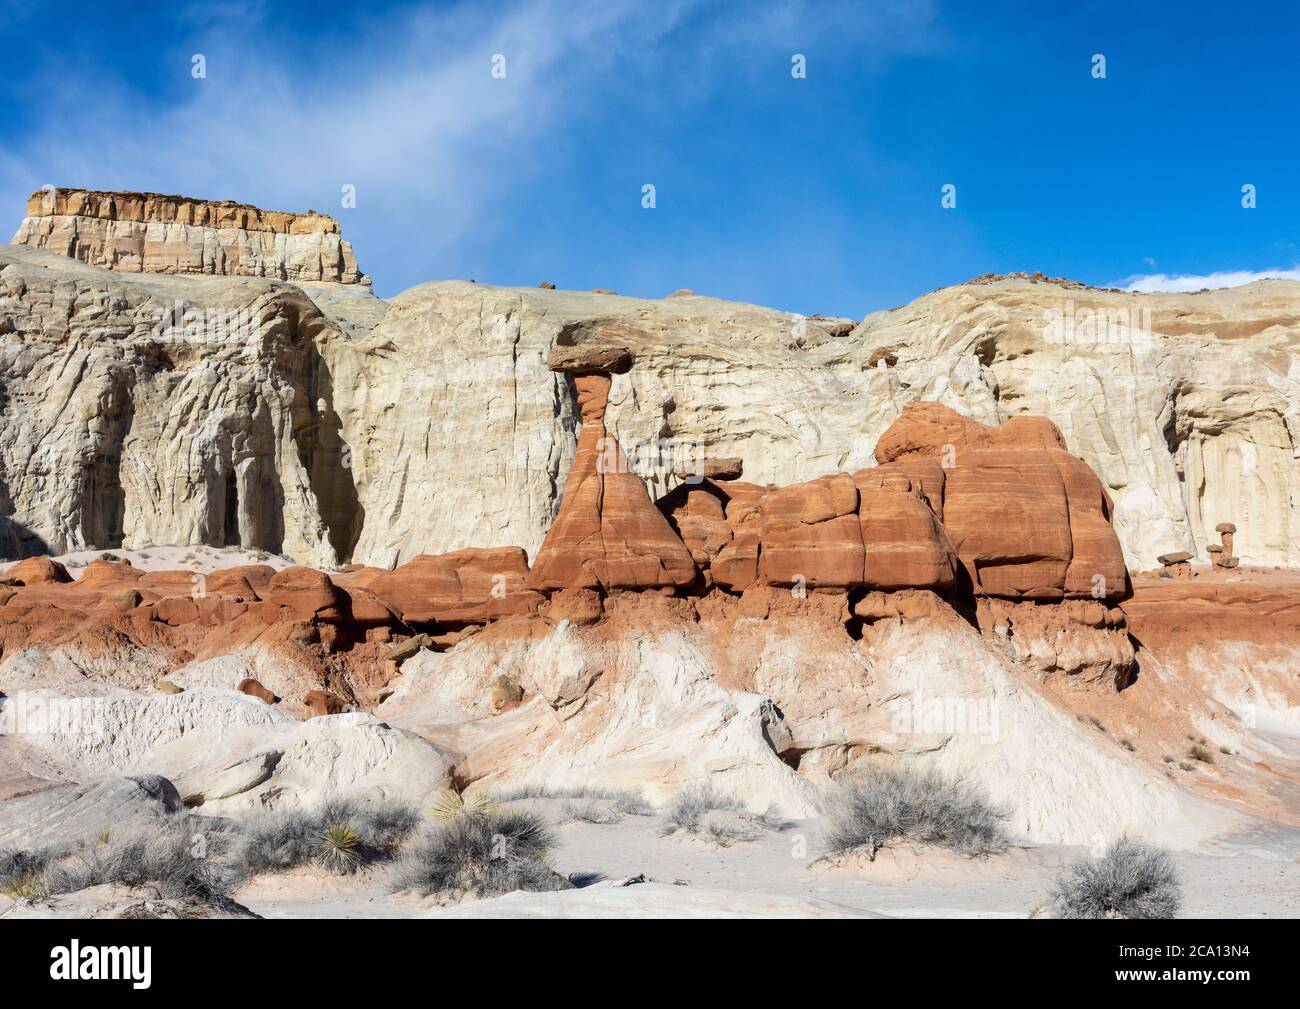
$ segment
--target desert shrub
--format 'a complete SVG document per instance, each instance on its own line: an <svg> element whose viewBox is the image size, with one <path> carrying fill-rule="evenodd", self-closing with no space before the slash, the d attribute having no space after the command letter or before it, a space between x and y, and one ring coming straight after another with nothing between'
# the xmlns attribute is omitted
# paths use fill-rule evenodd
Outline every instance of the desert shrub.
<svg viewBox="0 0 1300 1009"><path fill-rule="evenodd" d="M506 803L534 799L605 800L614 802L616 810L625 815L650 815L652 809L639 791L591 786L556 787L534 784L525 784L493 793L492 798L496 803Z"/></svg>
<svg viewBox="0 0 1300 1009"><path fill-rule="evenodd" d="M752 841L761 836L761 832L752 827L736 823L709 821L702 832L710 842L720 847L727 847L738 841Z"/></svg>
<svg viewBox="0 0 1300 1009"><path fill-rule="evenodd" d="M653 809L649 803L639 791L621 790L615 793L613 797L615 808L620 814L628 816L649 816L653 814Z"/></svg>
<svg viewBox="0 0 1300 1009"><path fill-rule="evenodd" d="M832 855L863 847L872 856L891 841L900 840L939 845L972 855L984 855L1005 850L1009 841L1003 825L1010 811L993 805L979 788L961 779L948 779L933 770L894 766L871 769L842 783L828 804L826 846Z"/></svg>
<svg viewBox="0 0 1300 1009"><path fill-rule="evenodd" d="M482 897L499 895L517 890L546 891L570 888L571 884L551 868L548 859L556 841L545 820L528 811L494 807L485 813L459 816L435 824L415 842L399 866L394 889L415 891L423 895L452 891L472 893Z"/></svg>
<svg viewBox="0 0 1300 1009"><path fill-rule="evenodd" d="M1136 752L1136 747L1129 738L1122 738L1119 743L1124 749L1130 752Z"/></svg>
<svg viewBox="0 0 1300 1009"><path fill-rule="evenodd" d="M362 863L363 857L361 836L348 822L341 820L332 823L324 830L316 843L317 860L323 866L331 870L344 874L354 871Z"/></svg>
<svg viewBox="0 0 1300 1009"><path fill-rule="evenodd" d="M49 849L29 850L0 850L0 893L15 900L24 899L35 900L47 895L48 887L45 877L47 869L55 857L55 852Z"/></svg>
<svg viewBox="0 0 1300 1009"><path fill-rule="evenodd" d="M617 809L599 805L594 800L566 800L560 809L559 823L582 822L596 824L611 824L619 821L621 816Z"/></svg>
<svg viewBox="0 0 1300 1009"><path fill-rule="evenodd" d="M1116 918L1149 919L1175 917L1181 904L1181 884L1171 855L1166 851L1124 837L1098 857L1083 859L1073 865L1056 880L1051 895L1051 905L1057 916L1064 918Z"/></svg>
<svg viewBox="0 0 1300 1009"><path fill-rule="evenodd" d="M1208 764L1214 764L1215 761L1212 753L1203 746L1194 744L1188 748L1186 755L1190 758Z"/></svg>
<svg viewBox="0 0 1300 1009"><path fill-rule="evenodd" d="M196 853L192 832L184 826L168 824L72 852L53 862L45 872L46 885L51 894L74 893L94 886L114 884L130 887L152 886L161 897L215 903L224 903L237 881L237 873L220 862Z"/></svg>
<svg viewBox="0 0 1300 1009"><path fill-rule="evenodd" d="M347 800L333 799L311 809L278 811L255 816L245 823L238 839L232 846L230 862L244 875L283 871L310 864L317 864L337 873L349 873L364 865L392 858L420 823L419 813L413 807L395 803L366 808Z"/></svg>
<svg viewBox="0 0 1300 1009"><path fill-rule="evenodd" d="M715 811L735 811L743 809L743 804L734 796L717 791L710 783L687 785L677 793L666 809L667 832L678 830L694 833L700 829L701 818L707 813Z"/></svg>

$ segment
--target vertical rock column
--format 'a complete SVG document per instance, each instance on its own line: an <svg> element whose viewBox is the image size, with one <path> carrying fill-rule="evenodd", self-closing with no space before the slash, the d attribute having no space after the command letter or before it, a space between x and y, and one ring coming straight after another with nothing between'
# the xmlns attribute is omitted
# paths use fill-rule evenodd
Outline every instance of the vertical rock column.
<svg viewBox="0 0 1300 1009"><path fill-rule="evenodd" d="M554 348L547 363L552 370L572 374L581 411L582 427L560 510L538 553L529 575L529 587L550 591L575 588L604 590L621 589L675 588L690 585L697 579L697 568L687 547L652 501L644 483L631 466L617 440L606 431L604 420L613 374L625 372L632 366L632 353L625 347L583 345Z"/></svg>
<svg viewBox="0 0 1300 1009"><path fill-rule="evenodd" d="M1221 536L1222 549L1214 553L1214 562L1216 566L1228 569L1238 567L1239 560L1233 553L1233 536L1237 530L1235 524L1229 522L1217 525L1216 530Z"/></svg>

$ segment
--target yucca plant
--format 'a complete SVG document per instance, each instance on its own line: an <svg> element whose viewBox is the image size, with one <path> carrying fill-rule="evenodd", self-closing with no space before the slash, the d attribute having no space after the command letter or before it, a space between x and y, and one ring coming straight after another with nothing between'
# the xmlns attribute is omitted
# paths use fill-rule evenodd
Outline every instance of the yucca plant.
<svg viewBox="0 0 1300 1009"><path fill-rule="evenodd" d="M461 816L474 817L484 817L495 809L494 805L486 796L479 794L466 798L462 793L449 789L439 795L434 801L431 808L432 816L441 821L449 821Z"/></svg>
<svg viewBox="0 0 1300 1009"><path fill-rule="evenodd" d="M317 858L322 865L332 871L343 873L350 873L363 861L360 835L349 823L339 820L326 827L316 845Z"/></svg>

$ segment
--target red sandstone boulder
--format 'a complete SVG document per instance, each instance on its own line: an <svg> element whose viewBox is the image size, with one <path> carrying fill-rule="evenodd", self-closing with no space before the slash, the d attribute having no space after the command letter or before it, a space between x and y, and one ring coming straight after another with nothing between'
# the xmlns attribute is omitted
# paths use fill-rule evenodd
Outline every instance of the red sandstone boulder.
<svg viewBox="0 0 1300 1009"><path fill-rule="evenodd" d="M1064 593L1065 576L1073 555L1068 504L1064 483L1054 460L1044 450L991 450L962 451L960 464L948 470L945 491L944 526L978 593L1002 597L1060 598Z"/></svg>
<svg viewBox="0 0 1300 1009"><path fill-rule="evenodd" d="M535 613L543 597L526 586L529 572L526 553L518 546L486 549L467 549L441 555L421 555L391 571L369 568L350 571L336 576L340 585L350 592L354 589L366 590L391 611L408 623L481 623L507 615L525 615Z"/></svg>
<svg viewBox="0 0 1300 1009"><path fill-rule="evenodd" d="M935 403L909 406L879 440L875 454L881 466L919 477L922 492L936 512L978 595L1039 599L1074 597L1115 598L1128 592L1127 572L1119 542L1111 524L1111 502L1097 477L1086 464L1066 451L1060 431L1046 418L1020 417L992 429Z"/></svg>
<svg viewBox="0 0 1300 1009"><path fill-rule="evenodd" d="M161 599L155 604L154 611L157 619L171 626L179 626L197 621L200 615L198 608L193 600L174 596Z"/></svg>
<svg viewBox="0 0 1300 1009"><path fill-rule="evenodd" d="M943 465L960 464L952 456L964 450L995 449L1066 449L1064 439L1056 425L1048 418L1028 416L1014 417L997 427L982 424L938 403L923 402L908 405L878 440L874 453L877 462L882 464L908 458L943 458L948 449L948 459Z"/></svg>
<svg viewBox="0 0 1300 1009"><path fill-rule="evenodd" d="M1097 476L1087 464L1065 451L1049 451L1060 472L1066 491L1072 543L1072 557L1065 576L1064 591L1067 597L1090 596L1095 599L1125 596L1129 593L1128 572L1122 549L1111 522L1113 504Z"/></svg>
<svg viewBox="0 0 1300 1009"><path fill-rule="evenodd" d="M369 627L382 626L399 623L401 619L392 607L370 590L357 586L341 588L348 600L349 622L360 627Z"/></svg>
<svg viewBox="0 0 1300 1009"><path fill-rule="evenodd" d="M667 516L674 530L687 546L697 566L707 569L720 552L733 538L733 532L727 522L726 511L727 496L709 481L697 485L683 484L659 501L658 505Z"/></svg>
<svg viewBox="0 0 1300 1009"><path fill-rule="evenodd" d="M946 590L953 584L957 558L929 501L942 502L942 470L922 459L908 465L917 471L916 483L899 467L885 467L823 477L807 483L775 489L735 484L722 485L731 496L725 514L731 538L710 561L711 578L730 591L743 591L753 584L839 589L857 588ZM679 509L674 515L681 523L691 511Z"/></svg>
<svg viewBox="0 0 1300 1009"><path fill-rule="evenodd" d="M930 501L905 473L891 471L882 467L858 472L852 477L859 491L858 515L865 557L864 586L877 590L920 589L946 590L954 584L957 557L945 531L931 507Z"/></svg>
<svg viewBox="0 0 1300 1009"><path fill-rule="evenodd" d="M27 558L15 564L4 572L5 582L22 586L69 583L73 580L64 565L45 556Z"/></svg>
<svg viewBox="0 0 1300 1009"><path fill-rule="evenodd" d="M242 565L210 572L205 576L204 587L207 593L220 593L240 596L250 600L263 598L265 592L269 590L270 583L277 572L269 565Z"/></svg>
<svg viewBox="0 0 1300 1009"><path fill-rule="evenodd" d="M126 560L112 561L99 559L89 563L75 583L78 589L103 589L120 586L132 586L142 577L142 573Z"/></svg>
<svg viewBox="0 0 1300 1009"><path fill-rule="evenodd" d="M244 678L238 684L236 689L241 692L257 698L272 705L278 702L279 698L271 691L265 687L257 680L253 678Z"/></svg>
<svg viewBox="0 0 1300 1009"><path fill-rule="evenodd" d="M764 520L759 505L761 499L773 488L747 483L730 483L725 485L727 500L725 513L727 524L731 531L731 539L711 562L710 573L716 583L733 591L742 592L758 579L758 560Z"/></svg>
<svg viewBox="0 0 1300 1009"><path fill-rule="evenodd" d="M344 701L336 695L330 692L322 690L313 690L304 695L303 703L307 710L307 718L338 714L343 712L346 706Z"/></svg>
<svg viewBox="0 0 1300 1009"><path fill-rule="evenodd" d="M852 478L845 474L834 474L806 483L779 488L763 496L759 504L762 521L759 578L768 585L803 585L807 587L847 587L861 585L865 568L865 555L858 513L859 494Z"/></svg>
<svg viewBox="0 0 1300 1009"><path fill-rule="evenodd" d="M223 624L234 620L249 610L249 603L242 599L209 593L205 596L195 597L192 601L197 610L199 623L212 626Z"/></svg>
<svg viewBox="0 0 1300 1009"><path fill-rule="evenodd" d="M141 605L142 601L141 593L134 588L126 587L119 587L105 591L101 597L101 604L122 612L130 611Z"/></svg>
<svg viewBox="0 0 1300 1009"><path fill-rule="evenodd" d="M159 598L170 596L192 596L206 591L206 576L198 573L186 570L167 570L143 573L134 583L135 587L143 591L148 590Z"/></svg>
<svg viewBox="0 0 1300 1009"><path fill-rule="evenodd" d="M552 590L564 588L631 589L687 586L696 581L697 569L689 550L651 500L642 480L633 470L616 439L605 431L604 418L611 381L608 374L577 374L574 379L582 413L582 427L560 510L538 553L527 583L535 589Z"/></svg>
<svg viewBox="0 0 1300 1009"><path fill-rule="evenodd" d="M342 619L346 598L325 573L314 569L303 567L289 567L277 573L270 579L265 596L265 600L286 610L285 618L294 621L310 621L314 620L335 621Z"/></svg>

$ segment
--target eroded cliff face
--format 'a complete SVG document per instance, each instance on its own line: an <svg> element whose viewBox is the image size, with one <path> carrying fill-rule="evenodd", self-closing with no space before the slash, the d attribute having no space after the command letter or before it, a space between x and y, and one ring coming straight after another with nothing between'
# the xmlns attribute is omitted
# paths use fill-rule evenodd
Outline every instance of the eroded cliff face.
<svg viewBox="0 0 1300 1009"><path fill-rule="evenodd" d="M871 466L878 436L913 402L935 401L989 425L1029 413L1053 419L1069 448L1101 475L1129 567L1144 570L1169 550L1186 549L1203 558L1220 522L1237 523L1237 553L1249 564L1300 565L1300 284L1278 281L1192 295L1133 295L1028 279L1007 279L943 289L900 309L870 315L858 327L698 296L661 301L446 281L422 285L402 294L371 335L367 386L340 412L373 476L359 485L367 516L357 559L379 564L468 545L519 543L534 555L556 510L577 438L577 397L571 383L546 375L545 360L552 345L611 335L635 350L637 369L613 378L606 424L658 497L680 483L673 471L695 456L740 458L747 481L781 485Z"/></svg>
<svg viewBox="0 0 1300 1009"><path fill-rule="evenodd" d="M0 510L17 529L1 546L8 552L155 542L231 542L225 502L238 499L236 525L243 545L275 545L305 564L347 560L386 567L416 556L473 547L519 545L534 558L557 512L577 445L580 411L576 379L547 370L551 349L613 338L636 353L637 368L612 378L604 425L657 499L674 490L699 459L738 459L748 483L782 486L874 467L877 439L910 403L936 402L992 426L1028 413L1053 420L1066 445L1098 474L1130 569L1152 568L1158 555L1184 549L1203 559L1220 523L1237 524L1235 550L1244 564L1300 566L1300 284L1278 281L1191 295L1133 295L1032 278L980 279L851 324L692 295L661 300L449 281L418 285L387 304L369 294L347 253L338 267L321 241L346 249L333 219L167 197L60 190L37 196L19 237L59 256L16 245L0 250L0 333L5 411L0 430ZM169 306L174 313L253 310L281 320L252 339L170 341L162 356L146 333ZM139 245L81 235L108 226L145 230ZM251 235L271 259L234 255L226 234ZM238 276L163 277L152 270L284 276L296 285ZM167 231L195 244L196 257L173 249ZM287 252L298 239L315 243L302 260Z"/></svg>
<svg viewBox="0 0 1300 1009"><path fill-rule="evenodd" d="M80 549L199 543L260 548L331 566L350 553L362 520L333 402L335 382L326 358L345 358L346 328L321 312L300 287L261 279L123 276L22 247L0 247L0 550L9 557Z"/></svg>
<svg viewBox="0 0 1300 1009"><path fill-rule="evenodd" d="M53 188L36 191L28 201L27 212L13 239L13 244L32 246L118 272L244 276L368 285L370 280L359 271L350 244L340 238L338 222L314 211L304 214L269 211L230 201L209 201L150 193L108 192Z"/></svg>

